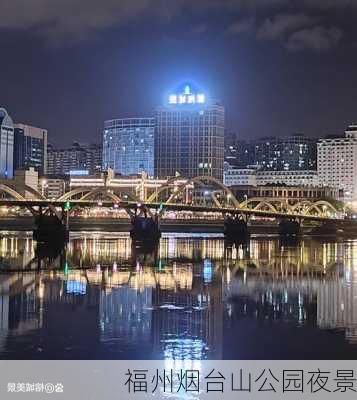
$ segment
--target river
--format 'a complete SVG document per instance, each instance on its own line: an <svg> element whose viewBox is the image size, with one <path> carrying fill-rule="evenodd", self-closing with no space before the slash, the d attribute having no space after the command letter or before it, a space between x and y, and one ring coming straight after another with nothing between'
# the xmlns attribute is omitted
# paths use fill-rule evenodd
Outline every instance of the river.
<svg viewBox="0 0 357 400"><path fill-rule="evenodd" d="M133 249L129 236L102 232L72 234L67 248L59 254L39 250L30 233L0 232L0 359L357 359L357 241L320 240L307 238L296 243L283 243L276 237L253 238L245 245L232 246L216 235L198 235L166 234L157 249Z"/></svg>

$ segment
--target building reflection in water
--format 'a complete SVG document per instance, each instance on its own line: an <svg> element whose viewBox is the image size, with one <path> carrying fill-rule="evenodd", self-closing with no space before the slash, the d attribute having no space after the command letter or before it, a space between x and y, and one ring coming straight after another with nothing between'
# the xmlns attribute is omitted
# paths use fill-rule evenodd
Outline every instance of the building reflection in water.
<svg viewBox="0 0 357 400"><path fill-rule="evenodd" d="M100 236L93 233L73 238L64 254L58 260L35 262L35 243L27 236L3 235L0 239L1 268L7 271L0 274L0 353L12 352L11 342L34 332L50 332L54 325L62 335L70 330L72 341L80 340L79 335L85 332L92 340L91 345L99 347L96 357L122 357L145 358L188 359L223 358L224 330L233 327L228 322L234 318L249 318L255 320L291 321L298 325L310 324L320 329L344 330L348 343L357 343L357 242L322 243L309 240L292 247L282 246L278 240L251 240L247 246L227 246L221 238L176 238L172 236L162 239L158 251L148 254L135 253L128 237ZM32 272L20 272L31 268ZM44 268L37 270L38 264Z"/></svg>

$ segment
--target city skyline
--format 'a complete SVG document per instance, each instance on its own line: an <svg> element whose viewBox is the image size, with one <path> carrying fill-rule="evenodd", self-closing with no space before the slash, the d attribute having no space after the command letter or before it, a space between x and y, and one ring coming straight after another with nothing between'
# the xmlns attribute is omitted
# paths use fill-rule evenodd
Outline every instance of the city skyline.
<svg viewBox="0 0 357 400"><path fill-rule="evenodd" d="M6 399L23 392L45 396L64 392L66 398L148 397L171 398L230 396L267 392L279 398L288 391L311 395L357 392L357 369L350 369L357 354L357 0L100 0L0 0L0 262L0 356L4 365L0 382ZM294 360L298 370L288 369Z"/></svg>
<svg viewBox="0 0 357 400"><path fill-rule="evenodd" d="M2 106L6 108L14 120L47 129L53 145L70 144L75 139L85 143L90 138L100 141L103 121L113 118L124 118L150 115L162 102L165 92L187 78L197 82L210 93L221 100L226 109L226 126L228 131L237 132L243 138L265 136L281 136L302 132L311 137L342 133L347 124L355 122L357 94L353 88L357 86L355 49L357 40L356 29L357 6L355 1L332 2L306 0L292 6L289 1L279 1L269 6L264 1L247 2L241 0L222 2L211 0L202 7L184 0L165 7L142 0L133 1L128 5L107 0L100 5L84 3L80 0L75 1L76 7L84 12L80 21L73 18L67 3L56 2L54 7L43 5L40 14L35 7L27 11L28 3L20 0L2 11L0 44L10 61L0 66L2 85Z"/></svg>

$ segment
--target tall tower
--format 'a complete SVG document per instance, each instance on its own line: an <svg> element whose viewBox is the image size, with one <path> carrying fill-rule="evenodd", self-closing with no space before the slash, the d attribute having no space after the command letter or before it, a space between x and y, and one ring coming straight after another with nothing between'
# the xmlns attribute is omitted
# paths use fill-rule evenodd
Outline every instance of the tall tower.
<svg viewBox="0 0 357 400"><path fill-rule="evenodd" d="M0 108L0 179L13 179L13 163L14 141L14 127L12 119L4 108Z"/></svg>
<svg viewBox="0 0 357 400"><path fill-rule="evenodd" d="M337 189L341 192L340 194L344 201L354 208L357 208L357 122L347 128L344 136L329 136L318 141L317 148L318 157L317 158L317 168L319 181L321 185Z"/></svg>
<svg viewBox="0 0 357 400"><path fill-rule="evenodd" d="M41 175L45 175L47 167L47 130L23 124L14 124L14 170L24 168L34 167L39 173Z"/></svg>
<svg viewBox="0 0 357 400"><path fill-rule="evenodd" d="M209 98L191 85L186 84L178 88L176 93L170 94L165 104L156 110L155 158L155 176L163 178L174 176L178 173L183 177L206 176L212 176L222 181L223 177L224 151L224 108L219 102Z"/></svg>

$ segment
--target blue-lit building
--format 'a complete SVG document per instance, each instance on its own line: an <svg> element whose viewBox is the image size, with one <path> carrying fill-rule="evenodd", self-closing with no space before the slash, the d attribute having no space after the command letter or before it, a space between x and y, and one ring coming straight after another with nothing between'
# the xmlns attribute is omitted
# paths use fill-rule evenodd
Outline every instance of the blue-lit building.
<svg viewBox="0 0 357 400"><path fill-rule="evenodd" d="M103 170L110 168L123 175L131 175L145 172L150 176L154 176L154 148L155 118L126 118L124 119L105 120L103 134Z"/></svg>
<svg viewBox="0 0 357 400"><path fill-rule="evenodd" d="M185 84L169 96L165 104L156 110L155 160L155 176L162 178L174 176L178 173L183 177L206 176L214 177L222 181L223 177L224 151L224 108L219 102L212 99L191 85Z"/></svg>
<svg viewBox="0 0 357 400"><path fill-rule="evenodd" d="M13 164L14 142L14 127L12 119L4 108L0 108L0 179L13 179Z"/></svg>

